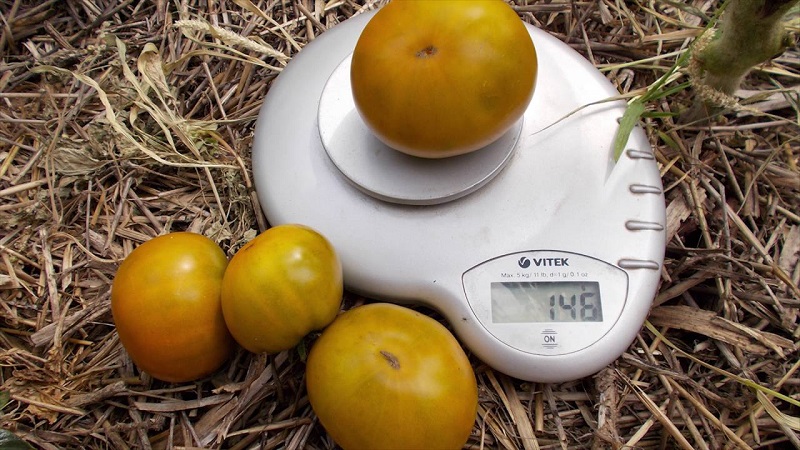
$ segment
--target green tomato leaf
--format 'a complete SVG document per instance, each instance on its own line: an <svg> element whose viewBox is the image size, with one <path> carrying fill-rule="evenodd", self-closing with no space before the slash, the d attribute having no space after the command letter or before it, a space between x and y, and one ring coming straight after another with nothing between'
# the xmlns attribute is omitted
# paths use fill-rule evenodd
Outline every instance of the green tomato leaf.
<svg viewBox="0 0 800 450"><path fill-rule="evenodd" d="M618 129L613 142L614 160L617 161L623 152L633 129L645 111L645 103L639 99L636 99L629 104L624 113L620 121Z"/></svg>
<svg viewBox="0 0 800 450"><path fill-rule="evenodd" d="M25 442L15 435L9 431L4 429L0 429L0 450L33 450L33 447Z"/></svg>

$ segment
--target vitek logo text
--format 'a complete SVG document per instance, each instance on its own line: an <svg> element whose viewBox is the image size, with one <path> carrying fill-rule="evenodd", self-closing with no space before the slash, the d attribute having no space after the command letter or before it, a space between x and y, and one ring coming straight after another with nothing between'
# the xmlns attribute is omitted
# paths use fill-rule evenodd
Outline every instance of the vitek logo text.
<svg viewBox="0 0 800 450"><path fill-rule="evenodd" d="M534 258L530 259L526 257L521 257L518 262L518 265L522 268L528 268L532 264L537 267L558 267L569 266L569 258Z"/></svg>

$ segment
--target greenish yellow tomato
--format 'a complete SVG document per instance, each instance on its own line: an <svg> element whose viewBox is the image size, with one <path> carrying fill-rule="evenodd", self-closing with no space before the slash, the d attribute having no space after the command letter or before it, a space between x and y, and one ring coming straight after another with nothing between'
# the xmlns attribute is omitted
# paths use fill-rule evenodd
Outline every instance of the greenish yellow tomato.
<svg viewBox="0 0 800 450"><path fill-rule="evenodd" d="M120 341L135 364L141 369L156 378L171 382L187 382L206 376L218 369L232 353L235 344L226 327L219 302L223 275L228 261L222 249L212 240L199 234L184 232L176 232L153 238L134 249L124 260L115 274L111 292L111 309Z"/></svg>
<svg viewBox="0 0 800 450"><path fill-rule="evenodd" d="M533 96L538 66L534 45L524 24L510 6L501 0L393 0L374 15L361 34L352 55L351 82L355 104L363 120L378 138L391 147L412 155L430 158L448 157L474 151L496 140L522 116Z"/></svg>
<svg viewBox="0 0 800 450"><path fill-rule="evenodd" d="M309 401L320 421L335 442L346 450L369 449L373 450L390 449L414 450L460 449L467 442L475 421L478 401L477 385L473 370L460 344L444 326L430 317L408 308L386 303L375 303L352 309L342 314L324 330L312 347L307 360L306 379Z"/></svg>
<svg viewBox="0 0 800 450"><path fill-rule="evenodd" d="M321 329L333 321L339 311L343 293L342 268L337 254L327 239L313 229L299 225L281 225L267 230L245 245L233 256L224 275L222 291L222 307L225 320L232 335L241 346L254 353L274 353L295 347L310 331Z"/></svg>

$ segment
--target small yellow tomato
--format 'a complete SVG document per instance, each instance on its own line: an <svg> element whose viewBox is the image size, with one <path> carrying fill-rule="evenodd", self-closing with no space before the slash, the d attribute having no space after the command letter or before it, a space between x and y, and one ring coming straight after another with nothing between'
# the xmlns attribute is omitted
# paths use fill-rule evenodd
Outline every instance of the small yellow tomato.
<svg viewBox="0 0 800 450"><path fill-rule="evenodd" d="M322 235L308 227L297 225L282 225L269 229L246 244L233 256L224 275L222 291L222 306L225 320L232 335L241 346L254 353L274 353L294 347L311 331L321 329L333 321L340 308L343 292L342 268L334 248Z"/></svg>
<svg viewBox="0 0 800 450"><path fill-rule="evenodd" d="M352 55L351 84L356 107L363 120L376 136L390 147L412 155L429 158L441 158L474 151L496 140L522 116L533 95L537 72L537 59L534 45L524 24L510 6L501 0L392 0L372 17L360 36Z"/></svg>
<svg viewBox="0 0 800 450"><path fill-rule="evenodd" d="M346 450L366 449L375 450L387 449L420 450L459 449L467 442L476 418L478 399L476 379L468 359L459 343L443 325L429 317L411 309L387 303L375 303L352 309L340 315L321 335L313 345L307 360L306 376L309 401L320 421L335 442Z"/></svg>
<svg viewBox="0 0 800 450"><path fill-rule="evenodd" d="M225 324L220 303L220 292L227 259L221 248L211 239L195 233L176 232L153 238L139 246L126 257L116 272L111 291L111 309L121 343L137 366L154 377L168 382L183 382L198 379L211 373L220 367L231 354L235 346Z"/></svg>

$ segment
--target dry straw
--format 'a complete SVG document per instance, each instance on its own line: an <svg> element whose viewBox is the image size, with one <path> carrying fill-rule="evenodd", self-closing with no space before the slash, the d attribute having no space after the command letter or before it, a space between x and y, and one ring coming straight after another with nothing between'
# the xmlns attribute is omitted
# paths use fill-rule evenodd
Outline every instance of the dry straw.
<svg viewBox="0 0 800 450"><path fill-rule="evenodd" d="M5 1L0 8L0 367L0 426L41 449L285 448L334 449L308 403L304 387L304 348L314 343L313 335L298 349L269 356L238 353L217 375L195 383L168 385L139 372L126 356L116 336L109 309L109 287L118 264L132 249L153 236L177 230L197 231L214 239L230 254L267 227L250 179L250 148L256 116L273 80L302 47L343 20L379 6L383 1L328 0L118 1ZM692 103L697 92L688 86L686 67L673 68L722 3L710 0L625 2L615 1L518 0L513 3L521 18L569 44L604 72L626 98L639 98L661 80L663 94L646 103L642 121L658 158L667 197L668 245L662 280L649 322L621 358L594 377L548 386L511 379L472 358L480 387L479 412L468 447L490 449L800 448L798 355L800 292L800 174L798 170L800 55L795 47L750 74L735 100L747 109L720 114L701 124L680 124L678 114ZM347 295L346 308L371 300Z"/></svg>

